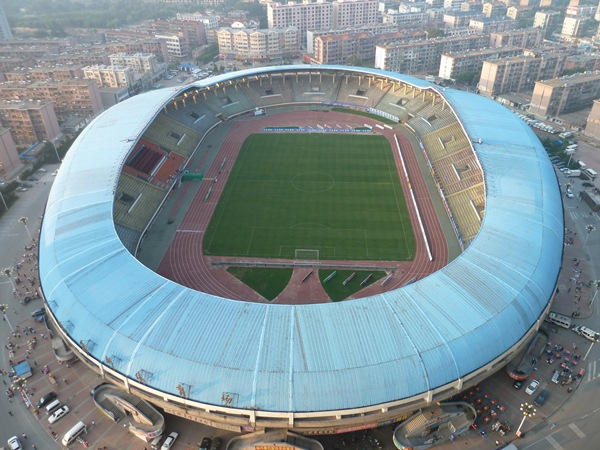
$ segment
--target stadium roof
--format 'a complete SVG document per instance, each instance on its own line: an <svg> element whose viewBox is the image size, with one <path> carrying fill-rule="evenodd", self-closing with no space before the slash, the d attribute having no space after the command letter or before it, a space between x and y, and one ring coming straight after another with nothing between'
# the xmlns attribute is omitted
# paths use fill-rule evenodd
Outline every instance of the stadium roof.
<svg viewBox="0 0 600 450"><path fill-rule="evenodd" d="M40 273L42 289L53 315L75 343L85 343L89 354L103 363L109 357L115 369L135 381L137 372L146 374L147 385L178 396L177 385L190 385L190 399L219 406L224 392L238 394L238 407L284 412L325 411L358 408L411 397L454 381L489 363L515 345L539 318L552 295L561 262L563 234L563 212L558 184L552 167L538 139L522 120L495 102L473 94L443 88L418 79L377 70L327 66L286 66L229 73L194 84L202 86L245 75L286 70L334 70L382 75L440 93L453 108L471 139L483 141L474 145L485 172L486 210L480 233L459 257L434 274L402 288L372 297L337 303L302 305L277 305L235 301L195 291L166 279L146 268L126 250L116 234L113 218L114 193L127 153L166 103L189 86L154 91L134 97L105 111L83 131L67 153L49 197L40 239Z"/></svg>

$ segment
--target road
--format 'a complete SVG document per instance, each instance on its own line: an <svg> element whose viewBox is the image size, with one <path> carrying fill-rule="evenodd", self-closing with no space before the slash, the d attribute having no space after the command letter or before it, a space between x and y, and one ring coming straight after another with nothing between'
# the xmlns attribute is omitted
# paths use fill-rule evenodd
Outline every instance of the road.
<svg viewBox="0 0 600 450"><path fill-rule="evenodd" d="M39 172L35 174L39 182L31 182L34 186L25 192L18 192L19 199L0 220L0 268L14 267L25 252L24 247L31 242L29 234L34 235L38 233L40 222L54 178L51 174L59 165L46 165L46 172ZM29 438L23 441L28 447L35 443L39 449L57 448L57 445L43 429L39 427L38 421L21 405L14 404L22 400L14 398L9 402L6 396L2 395L0 405L0 446L7 441L9 437L25 432ZM23 307L13 296L11 281L5 277L0 277L0 303L9 305L6 315L7 320L3 320L0 326L0 336L10 336L10 325L16 324L29 317L32 310L40 307L39 301L34 301ZM9 369L7 351L1 351L0 368ZM27 228L18 221L23 217L28 217ZM8 377L4 375L3 380L7 381ZM7 413L11 410L12 416Z"/></svg>

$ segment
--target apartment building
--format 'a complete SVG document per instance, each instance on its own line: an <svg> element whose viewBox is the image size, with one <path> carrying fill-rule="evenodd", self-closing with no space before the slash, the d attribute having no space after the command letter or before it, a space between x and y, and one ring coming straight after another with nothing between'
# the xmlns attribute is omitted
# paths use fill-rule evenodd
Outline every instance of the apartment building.
<svg viewBox="0 0 600 450"><path fill-rule="evenodd" d="M343 28L353 26L359 26L365 24L373 24L378 22L378 0L337 0L332 3L333 8L332 12L333 18L333 28Z"/></svg>
<svg viewBox="0 0 600 450"><path fill-rule="evenodd" d="M316 37L330 35L340 34L371 33L375 35L394 33L398 31L398 27L393 24L383 24L380 23L376 24L370 24L353 27L334 29L333 28L320 30L308 30L306 34L307 36L307 51L314 54L314 42Z"/></svg>
<svg viewBox="0 0 600 450"><path fill-rule="evenodd" d="M16 144L20 146L28 146L46 140L51 140L59 136L61 132L52 102L46 101L0 101L0 122L3 127L9 128L13 139Z"/></svg>
<svg viewBox="0 0 600 450"><path fill-rule="evenodd" d="M543 41L544 35L543 31L538 28L524 28L522 29L512 30L504 32L494 33L490 33L490 47L497 47L512 46L530 48L539 46Z"/></svg>
<svg viewBox="0 0 600 450"><path fill-rule="evenodd" d="M560 18L560 13L557 11L550 11L546 12L542 11L535 12L533 27L536 28L540 28L544 30L551 28L556 24L557 24Z"/></svg>
<svg viewBox="0 0 600 450"><path fill-rule="evenodd" d="M499 2L484 2L482 11L485 17L501 17L506 16L507 12L507 5L503 3Z"/></svg>
<svg viewBox="0 0 600 450"><path fill-rule="evenodd" d="M52 80L57 81L74 79L75 78L84 78L83 66L61 66L51 66L47 67L43 66L39 67L22 67L5 73L6 80L10 82L30 82Z"/></svg>
<svg viewBox="0 0 600 450"><path fill-rule="evenodd" d="M556 116L592 106L594 100L600 98L600 72L595 72L591 73L576 74L554 79L536 82L528 111L541 117Z"/></svg>
<svg viewBox="0 0 600 450"><path fill-rule="evenodd" d="M321 36L315 38L314 53L311 63L316 64L353 64L355 59L364 62L368 63L374 60L375 36L370 33L362 32L364 33L351 33Z"/></svg>
<svg viewBox="0 0 600 450"><path fill-rule="evenodd" d="M195 13L177 13L176 18L180 21L194 21L201 22L204 26L204 30L206 38L206 42L210 44L217 42L217 31L219 27L219 17L215 15L208 15L197 12Z"/></svg>
<svg viewBox="0 0 600 450"><path fill-rule="evenodd" d="M429 21L430 16L426 10L420 8L414 7L416 8L405 9L394 11L391 10L383 14L383 24L404 25L418 23L423 23Z"/></svg>
<svg viewBox="0 0 600 450"><path fill-rule="evenodd" d="M494 17L489 18L485 17L483 18L470 20L469 27L474 29L481 33L487 33L487 34L507 31L515 29L517 24L512 20L507 17L502 17L498 18Z"/></svg>
<svg viewBox="0 0 600 450"><path fill-rule="evenodd" d="M561 30L561 34L566 37L574 37L579 36L582 29L583 24L585 23L585 19L581 19L580 17L572 16L566 16L563 22L563 25Z"/></svg>
<svg viewBox="0 0 600 450"><path fill-rule="evenodd" d="M8 128L0 128L0 182L5 182L12 179L21 169L23 165L20 159L16 145Z"/></svg>
<svg viewBox="0 0 600 450"><path fill-rule="evenodd" d="M109 55L110 65L117 66L130 66L135 72L140 73L153 74L159 71L159 65L156 56L150 53L135 53L133 54L121 53Z"/></svg>
<svg viewBox="0 0 600 450"><path fill-rule="evenodd" d="M398 31L393 33L377 34L368 32L356 33L337 34L318 36L315 40L314 53L308 61L312 64L349 64L353 63L355 59L366 65L372 65L375 60L375 48L377 44L383 44L390 42L398 43L412 41L419 39L425 39L427 35L426 30L418 29L413 31Z"/></svg>
<svg viewBox="0 0 600 450"><path fill-rule="evenodd" d="M558 52L547 52L537 57L530 54L522 56L517 56L488 61L484 61L478 87L480 94L491 97L507 93L533 91L536 81L557 77L563 71L569 54Z"/></svg>
<svg viewBox="0 0 600 450"><path fill-rule="evenodd" d="M187 37L188 44L191 48L207 44L207 37L204 22L200 20L155 20L137 28L146 31L150 34L155 35L183 34Z"/></svg>
<svg viewBox="0 0 600 450"><path fill-rule="evenodd" d="M507 9L506 16L513 20L529 20L532 18L534 11L531 7L527 6L509 6Z"/></svg>
<svg viewBox="0 0 600 450"><path fill-rule="evenodd" d="M112 65L108 66L100 65L84 67L84 76L86 79L95 80L98 84L99 87L119 88L130 87L135 83L135 77L133 68L126 66L118 66Z"/></svg>
<svg viewBox="0 0 600 450"><path fill-rule="evenodd" d="M445 53L449 53L453 51L465 51L473 49L479 49L489 45L489 36L485 35L473 35L471 36L432 39L423 41L416 41L398 44L382 44L376 45L375 56L375 66L376 68L409 74L420 73L426 73L435 74L439 73L441 55Z"/></svg>
<svg viewBox="0 0 600 450"><path fill-rule="evenodd" d="M101 50L97 51L79 52L75 48L72 52L58 55L49 55L39 58L34 65L39 65L50 68L63 66L77 68L92 65L106 65L110 64L109 53Z"/></svg>
<svg viewBox="0 0 600 450"><path fill-rule="evenodd" d="M444 12L442 20L445 28L456 28L467 27L472 19L479 19L484 17L481 12L472 11L460 11Z"/></svg>
<svg viewBox="0 0 600 450"><path fill-rule="evenodd" d="M190 50L188 43L187 32L179 32L174 34L159 34L155 35L156 38L165 42L170 59L181 59L189 56Z"/></svg>
<svg viewBox="0 0 600 450"><path fill-rule="evenodd" d="M219 49L219 53L228 59L266 61L283 59L297 56L300 52L299 41L299 35L297 27L288 27L284 28L262 29L257 30L225 28L220 29L217 34Z"/></svg>
<svg viewBox="0 0 600 450"><path fill-rule="evenodd" d="M94 46L93 49L99 52L107 53L107 55L118 53L126 53L130 54L139 53L151 53L155 55L159 63L164 62L168 62L171 58L168 50L166 41L155 37L149 37L145 39L139 39L139 35L137 39L129 39L117 42L111 42L107 44ZM110 62L105 63L109 64Z"/></svg>
<svg viewBox="0 0 600 450"><path fill-rule="evenodd" d="M94 80L78 80L37 82L29 84L19 83L6 83L0 84L0 100L22 100L33 99L52 102L59 124L73 116L94 117L103 110L98 87Z"/></svg>
<svg viewBox="0 0 600 450"><path fill-rule="evenodd" d="M458 52L442 54L440 61L439 77L443 79L451 80L456 78L458 74L469 71L475 71L480 70L483 64L484 60L521 55L524 51L518 47L506 46L508 47L491 48L480 50L473 50L465 52Z"/></svg>
<svg viewBox="0 0 600 450"><path fill-rule="evenodd" d="M305 0L303 2L291 1L286 4L275 2L271 2L267 4L267 16L269 28L284 28L293 26L297 28L299 33L301 46L305 46L307 41L306 32L309 30L318 30L329 29L333 27L333 4L322 0L313 1ZM360 23L355 24L360 26Z"/></svg>

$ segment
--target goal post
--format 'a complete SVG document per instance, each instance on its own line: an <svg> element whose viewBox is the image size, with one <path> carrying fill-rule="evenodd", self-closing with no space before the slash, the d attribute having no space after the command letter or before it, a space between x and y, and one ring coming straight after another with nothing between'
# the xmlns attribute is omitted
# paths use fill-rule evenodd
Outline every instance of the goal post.
<svg viewBox="0 0 600 450"><path fill-rule="evenodd" d="M295 253L294 258L295 260L310 261L319 261L319 250L317 249L295 249Z"/></svg>

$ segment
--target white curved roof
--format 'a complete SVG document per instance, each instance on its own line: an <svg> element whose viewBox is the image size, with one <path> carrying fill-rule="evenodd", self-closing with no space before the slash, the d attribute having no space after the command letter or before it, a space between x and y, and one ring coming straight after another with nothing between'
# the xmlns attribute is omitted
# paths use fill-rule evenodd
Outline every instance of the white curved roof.
<svg viewBox="0 0 600 450"><path fill-rule="evenodd" d="M465 252L444 268L415 283L381 295L346 302L306 305L273 305L235 301L192 290L165 279L142 265L124 248L116 233L112 215L115 187L127 153L164 104L187 87L159 90L134 97L109 109L90 124L73 144L63 163L49 197L40 240L40 274L42 287L51 311L75 342L85 342L89 353L102 362L109 356L117 370L133 379L139 370L148 375L148 385L178 396L177 384L191 385L190 399L220 406L223 392L238 394L238 406L285 412L338 410L379 404L410 397L446 384L480 368L512 347L534 325L551 297L560 266L563 234L562 204L555 174L540 142L524 122L495 102L473 94L441 88L413 78L376 70L328 66L288 66L235 72L198 83L204 85L253 73L288 70L335 70L379 74L437 91L451 104L471 139L483 139L475 148L486 174L486 212L480 232Z"/></svg>

